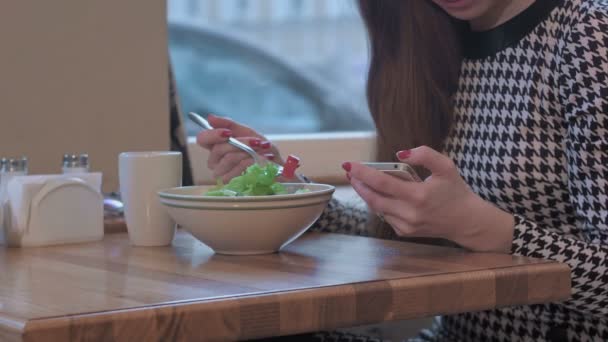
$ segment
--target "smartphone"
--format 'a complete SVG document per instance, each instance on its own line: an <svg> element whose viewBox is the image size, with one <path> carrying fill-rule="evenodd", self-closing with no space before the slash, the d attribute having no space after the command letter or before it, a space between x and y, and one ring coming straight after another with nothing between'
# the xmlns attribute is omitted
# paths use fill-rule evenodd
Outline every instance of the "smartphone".
<svg viewBox="0 0 608 342"><path fill-rule="evenodd" d="M422 180L413 168L409 165L405 163L385 162L366 162L362 164L386 173L397 177L407 181L421 182Z"/></svg>

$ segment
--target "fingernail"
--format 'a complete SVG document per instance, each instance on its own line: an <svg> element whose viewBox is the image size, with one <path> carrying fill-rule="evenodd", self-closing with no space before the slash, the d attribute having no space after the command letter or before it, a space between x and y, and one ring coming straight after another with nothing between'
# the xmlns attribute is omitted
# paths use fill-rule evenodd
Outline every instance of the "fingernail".
<svg viewBox="0 0 608 342"><path fill-rule="evenodd" d="M207 117L210 118L214 118L217 116L211 113L208 113Z"/></svg>
<svg viewBox="0 0 608 342"><path fill-rule="evenodd" d="M352 178L350 173L346 173L346 178L347 176L348 181L351 181L351 177Z"/></svg>
<svg viewBox="0 0 608 342"><path fill-rule="evenodd" d="M261 143L261 140L259 139L252 139L249 141L249 145L252 147L259 147Z"/></svg>
<svg viewBox="0 0 608 342"><path fill-rule="evenodd" d="M267 153L269 154L264 154L264 157L269 160L271 160L271 161L275 159L275 155L271 153Z"/></svg>
<svg viewBox="0 0 608 342"><path fill-rule="evenodd" d="M267 149L271 147L271 143L268 141L263 141L265 142L261 142L260 146L262 147L260 148Z"/></svg>
<svg viewBox="0 0 608 342"><path fill-rule="evenodd" d="M402 150L404 151L399 151L397 154L398 159L403 160L409 158L411 154L411 150Z"/></svg>
<svg viewBox="0 0 608 342"><path fill-rule="evenodd" d="M344 162L342 165L342 167L345 171L350 172L352 165L350 162Z"/></svg>
<svg viewBox="0 0 608 342"><path fill-rule="evenodd" d="M222 131L221 132L221 136L226 138L231 137L232 133L230 130L224 130Z"/></svg>

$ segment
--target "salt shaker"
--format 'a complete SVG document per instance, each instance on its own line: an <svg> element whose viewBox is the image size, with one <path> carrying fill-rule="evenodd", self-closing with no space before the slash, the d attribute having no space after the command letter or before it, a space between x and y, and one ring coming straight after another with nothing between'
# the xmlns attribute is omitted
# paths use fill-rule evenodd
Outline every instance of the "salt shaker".
<svg viewBox="0 0 608 342"><path fill-rule="evenodd" d="M28 160L26 156L19 158L3 158L0 161L0 173L5 174L17 173L20 175L26 175L28 171Z"/></svg>
<svg viewBox="0 0 608 342"><path fill-rule="evenodd" d="M89 172L89 159L88 154L82 154L78 155L72 154L64 154L63 159L62 166L62 170L63 174L78 173L85 173Z"/></svg>
<svg viewBox="0 0 608 342"><path fill-rule="evenodd" d="M0 244L5 243L5 231L9 224L8 215L5 215L6 208L5 204L8 196L7 191L7 186L11 179L17 176L23 176L28 174L28 161L27 157L22 157L20 158L12 158L8 159L4 158L0 161Z"/></svg>
<svg viewBox="0 0 608 342"><path fill-rule="evenodd" d="M27 157L22 157L20 158L12 158L8 159L4 158L0 161L0 199L3 199L5 194L6 188L8 183L13 177L27 175L28 173L28 161Z"/></svg>
<svg viewBox="0 0 608 342"><path fill-rule="evenodd" d="M8 159L6 158L1 158L0 161L0 183L2 180L2 170L6 169L5 168L6 163L7 165Z"/></svg>
<svg viewBox="0 0 608 342"><path fill-rule="evenodd" d="M4 201L6 194L7 184L13 177L27 175L28 173L28 161L27 157L23 157L19 158L12 158L8 159L4 158L0 163L0 201Z"/></svg>
<svg viewBox="0 0 608 342"><path fill-rule="evenodd" d="M2 179L3 179L2 175L3 171L6 167L7 162L8 162L7 158L1 158L0 161L0 245L5 245L6 243L6 236L4 220L4 204L3 206L4 201L2 196L3 196L1 188L2 188Z"/></svg>

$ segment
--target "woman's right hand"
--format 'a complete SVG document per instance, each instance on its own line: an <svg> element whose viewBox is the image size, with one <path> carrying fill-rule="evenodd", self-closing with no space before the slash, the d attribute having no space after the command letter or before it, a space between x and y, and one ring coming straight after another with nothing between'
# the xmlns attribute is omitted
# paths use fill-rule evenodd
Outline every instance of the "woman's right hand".
<svg viewBox="0 0 608 342"><path fill-rule="evenodd" d="M203 130L197 136L197 144L210 151L207 166L213 173L214 178L220 178L227 183L233 178L240 175L249 166L253 164L253 160L247 153L236 148L228 143L228 138L232 137L246 144L251 147L262 156L279 164L284 164L277 149L262 135L250 128L227 118L219 117L210 114L207 119L214 128L213 130Z"/></svg>

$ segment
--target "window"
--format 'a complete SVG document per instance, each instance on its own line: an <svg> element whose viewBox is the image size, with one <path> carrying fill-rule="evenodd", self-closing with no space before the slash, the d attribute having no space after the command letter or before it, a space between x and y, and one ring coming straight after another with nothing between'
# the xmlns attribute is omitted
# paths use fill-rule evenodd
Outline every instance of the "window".
<svg viewBox="0 0 608 342"><path fill-rule="evenodd" d="M191 111L228 116L267 135L284 134L273 141L294 141L310 143L315 140L311 134L343 132L329 140L339 144L357 138L369 139L370 134L344 134L355 131L371 132L373 124L367 108L364 89L368 60L367 43L363 25L356 8L356 0L169 0L169 48L182 109L185 113ZM200 130L185 119L187 133L193 135ZM318 160L311 156L306 158L305 165L316 164ZM302 157L303 152L298 148L297 153Z"/></svg>
<svg viewBox="0 0 608 342"><path fill-rule="evenodd" d="M370 130L372 126L365 101L364 84L367 61L367 45L362 25L353 0L169 0L169 19L170 51L183 110L226 115L256 128L266 134L279 133L299 133ZM187 129L191 135L198 130L190 125Z"/></svg>

